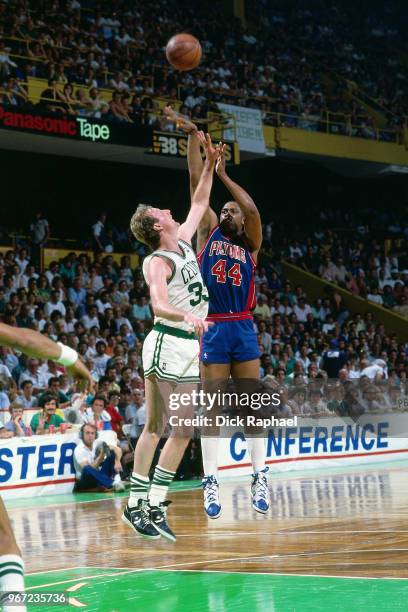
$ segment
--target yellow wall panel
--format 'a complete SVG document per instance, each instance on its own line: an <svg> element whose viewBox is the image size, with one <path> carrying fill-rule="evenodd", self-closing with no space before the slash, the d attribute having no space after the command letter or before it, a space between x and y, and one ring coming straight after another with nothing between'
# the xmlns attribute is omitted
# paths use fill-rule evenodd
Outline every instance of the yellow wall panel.
<svg viewBox="0 0 408 612"><path fill-rule="evenodd" d="M264 126L264 135L267 146L273 149L277 145L282 149L290 151L319 155L375 162L408 166L408 151L404 145L396 144L354 137L350 137L310 131L294 128Z"/></svg>

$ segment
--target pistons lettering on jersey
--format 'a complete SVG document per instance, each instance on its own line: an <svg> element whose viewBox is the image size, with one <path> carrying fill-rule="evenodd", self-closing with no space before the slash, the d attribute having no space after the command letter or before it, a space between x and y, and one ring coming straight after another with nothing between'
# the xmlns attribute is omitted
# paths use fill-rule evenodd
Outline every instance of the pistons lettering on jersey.
<svg viewBox="0 0 408 612"><path fill-rule="evenodd" d="M239 244L232 244L222 233L218 225L211 233L204 247L198 257L202 277L207 288L210 299L209 308L209 314L227 314L246 313L255 306L254 268L256 264L246 243L245 236L233 238Z"/></svg>
<svg viewBox="0 0 408 612"><path fill-rule="evenodd" d="M215 240L211 244L209 252L209 256L217 255L217 256L221 255L228 256L233 259L235 259L243 263L247 263L245 249L239 246L230 243L225 241Z"/></svg>
<svg viewBox="0 0 408 612"><path fill-rule="evenodd" d="M181 272L184 283L186 284L188 283L199 274L199 269L198 265L196 261L189 261L182 267Z"/></svg>

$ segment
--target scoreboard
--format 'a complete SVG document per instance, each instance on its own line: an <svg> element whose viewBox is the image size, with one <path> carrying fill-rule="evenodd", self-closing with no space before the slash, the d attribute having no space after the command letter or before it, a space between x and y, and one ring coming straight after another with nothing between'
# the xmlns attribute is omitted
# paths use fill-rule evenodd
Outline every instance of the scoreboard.
<svg viewBox="0 0 408 612"><path fill-rule="evenodd" d="M177 158L187 158L187 147L188 137L183 134L168 132L153 131L153 135L152 150L154 154ZM239 149L238 144L239 143L223 141L226 145L226 163L232 165L236 165L240 163Z"/></svg>

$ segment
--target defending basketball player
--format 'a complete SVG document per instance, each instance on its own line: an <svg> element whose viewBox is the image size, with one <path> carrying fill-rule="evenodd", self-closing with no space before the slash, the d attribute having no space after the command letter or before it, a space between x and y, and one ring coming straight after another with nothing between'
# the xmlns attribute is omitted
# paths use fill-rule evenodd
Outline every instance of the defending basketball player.
<svg viewBox="0 0 408 612"><path fill-rule="evenodd" d="M197 257L202 275L209 293L209 312L208 319L215 324L203 337L200 354L202 379L207 389L218 388L232 377L236 383L259 380L259 349L250 311L255 305L254 274L258 252L262 243L262 227L259 212L253 200L248 193L228 176L225 165L225 153L217 160L216 173L230 193L233 199L222 207L219 222L214 211L209 207L199 224L197 242ZM210 518L219 518L221 511L217 475L218 437L203 435L201 439L204 471L203 486L205 511ZM260 513L266 513L269 507L269 498L265 462L265 443L263 437L251 435L247 440L253 467L253 476L251 490L253 508ZM202 168L200 144L195 135L197 128L192 122L176 114L169 106L164 111L179 127L188 133L188 161L191 194L195 193Z"/></svg>
<svg viewBox="0 0 408 612"><path fill-rule="evenodd" d="M71 348L60 343L55 343L47 337L35 331L28 329L21 329L0 323L0 345L7 346L22 352L29 356L53 361L66 366L68 373L77 380L78 390L93 392L94 384L90 373L78 356L77 352ZM24 592L24 565L19 547L16 542L11 525L3 502L0 498L0 603L3 592ZM4 612L23 612L26 606L8 606L4 599L3 608Z"/></svg>
<svg viewBox="0 0 408 612"><path fill-rule="evenodd" d="M168 422L169 399L170 393L190 393L199 380L198 340L209 328L211 324L205 320L208 309L208 295L201 276L191 240L208 208L215 164L222 150L222 146L214 147L209 136L199 132L198 136L206 152L206 159L201 172L186 221L181 226L173 219L170 211L140 205L131 220L131 230L137 239L151 247L154 252L143 261L143 273L150 290L151 301L155 317L153 330L148 334L143 346L143 364L145 379L147 422L136 446L129 501L124 511L123 521L144 537L154 539L163 536L172 541L176 539L167 522L166 511L170 502L166 501L167 491L189 442L189 436L172 432L161 451L159 463L155 469L151 486L148 475L156 448ZM186 407L187 415L191 407Z"/></svg>

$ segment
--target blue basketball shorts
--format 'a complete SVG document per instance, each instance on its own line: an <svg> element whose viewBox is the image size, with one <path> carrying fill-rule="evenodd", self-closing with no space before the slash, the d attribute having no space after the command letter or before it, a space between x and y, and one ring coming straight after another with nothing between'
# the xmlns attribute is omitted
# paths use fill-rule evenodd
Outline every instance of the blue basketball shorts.
<svg viewBox="0 0 408 612"><path fill-rule="evenodd" d="M200 360L204 363L223 363L240 362L258 359L260 356L257 337L253 327L253 323L252 319L243 319L245 320L216 322L204 335L201 341L200 356Z"/></svg>

